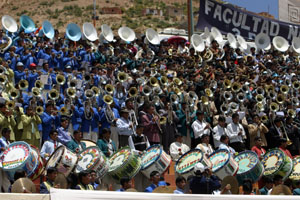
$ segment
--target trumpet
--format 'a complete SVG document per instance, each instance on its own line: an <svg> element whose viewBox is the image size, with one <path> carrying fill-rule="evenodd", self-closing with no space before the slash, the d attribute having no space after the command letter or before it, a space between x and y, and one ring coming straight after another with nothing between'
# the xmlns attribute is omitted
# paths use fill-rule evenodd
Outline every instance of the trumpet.
<svg viewBox="0 0 300 200"><path fill-rule="evenodd" d="M64 85L66 80L64 76L60 74L56 76L56 82L60 85Z"/></svg>
<svg viewBox="0 0 300 200"><path fill-rule="evenodd" d="M42 115L44 111L43 107L41 106L37 106L35 111L38 115Z"/></svg>
<svg viewBox="0 0 300 200"><path fill-rule="evenodd" d="M160 125L163 125L167 123L167 118L163 116L161 117L160 117L159 121Z"/></svg>
<svg viewBox="0 0 300 200"><path fill-rule="evenodd" d="M27 90L27 89L29 85L27 80L23 79L19 81L18 86L19 84L19 89L22 90Z"/></svg>

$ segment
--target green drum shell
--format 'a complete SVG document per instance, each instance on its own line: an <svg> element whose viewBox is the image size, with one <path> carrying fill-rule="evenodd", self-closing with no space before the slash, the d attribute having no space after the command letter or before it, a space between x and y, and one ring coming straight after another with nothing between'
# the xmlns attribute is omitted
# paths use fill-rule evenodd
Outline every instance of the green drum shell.
<svg viewBox="0 0 300 200"><path fill-rule="evenodd" d="M115 179L116 181L120 181L121 178L127 176L125 177L133 178L139 171L141 167L141 160L138 156L134 155L130 148L126 147L119 149L119 151L114 153L110 158L109 161L110 166L113 161L112 158L113 158L115 154L117 154L121 151L127 151L127 153L129 153L128 159L124 161L121 165L116 168L112 169L111 166L109 170L109 175Z"/></svg>
<svg viewBox="0 0 300 200"><path fill-rule="evenodd" d="M271 149L265 153L264 157L263 158L262 163L264 166L265 168L265 161L267 157L266 157L270 152L275 151L280 151L284 158L283 157L283 162L279 167L278 165L278 169L273 172L274 173L266 174L266 170L264 173L265 176L268 176L273 178L275 175L279 175L283 177L283 181L288 178L291 173L292 173L293 167L293 163L291 158L285 155L285 153L281 150L277 148L273 149Z"/></svg>
<svg viewBox="0 0 300 200"><path fill-rule="evenodd" d="M256 162L254 163L254 167L253 167L249 170L241 173L237 172L236 177L239 183L239 185L241 185L243 184L243 180L247 179L251 179L253 182L254 183L258 181L260 179L264 172L264 168L259 159L256 153L251 151L246 151L239 153L235 158L235 160L238 164L238 157L243 155L244 154L250 154L256 158ZM240 165L239 168L240 169L241 169Z"/></svg>

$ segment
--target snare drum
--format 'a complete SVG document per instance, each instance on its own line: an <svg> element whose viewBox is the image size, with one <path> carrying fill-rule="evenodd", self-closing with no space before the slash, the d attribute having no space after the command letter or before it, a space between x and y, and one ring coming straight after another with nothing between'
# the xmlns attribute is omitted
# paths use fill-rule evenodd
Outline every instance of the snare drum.
<svg viewBox="0 0 300 200"><path fill-rule="evenodd" d="M227 176L235 176L239 168L238 164L231 155L230 152L224 149L220 149L212 153L208 158L211 162L213 166L212 168L212 172L222 180Z"/></svg>
<svg viewBox="0 0 300 200"><path fill-rule="evenodd" d="M97 145L94 141L88 140L81 140L81 142L85 143L86 147L86 148L91 147L97 146Z"/></svg>
<svg viewBox="0 0 300 200"><path fill-rule="evenodd" d="M85 170L92 170L96 171L98 177L101 178L107 173L109 169L109 165L107 159L98 147L94 146L95 147L89 147L85 150L79 153L79 156L77 165L75 169L75 172L78 173Z"/></svg>
<svg viewBox="0 0 300 200"><path fill-rule="evenodd" d="M6 150L1 154L0 161L0 168L1 168L5 171L6 171L10 179L13 180L14 174L17 170L23 169L27 174L30 174L34 169L37 164L38 161L34 155L34 153L31 148L30 145L25 142L19 141L20 142L15 142L10 144Z"/></svg>
<svg viewBox="0 0 300 200"><path fill-rule="evenodd" d="M293 170L290 176L288 177L292 180L295 181L299 181L300 179L300 156L298 156L294 158L293 161Z"/></svg>
<svg viewBox="0 0 300 200"><path fill-rule="evenodd" d="M49 159L46 165L46 170L51 167L53 167L57 168L58 172L59 172L63 173L66 177L72 172L76 164L77 164L78 158L76 154L69 150L64 146L59 146L53 153Z"/></svg>
<svg viewBox="0 0 300 200"><path fill-rule="evenodd" d="M120 149L116 152L109 158L109 175L119 182L121 178L126 176L130 178L133 178L139 171L141 167L141 159L133 153L129 147L125 147Z"/></svg>
<svg viewBox="0 0 300 200"><path fill-rule="evenodd" d="M30 145L36 160L38 161L36 166L34 168L32 172L33 173L28 174L28 178L29 178L33 181L40 177L40 176L42 173L44 169L44 164L39 152L38 148L32 145Z"/></svg>
<svg viewBox="0 0 300 200"><path fill-rule="evenodd" d="M236 177L240 185L242 185L244 179L251 179L253 182L254 183L258 181L263 174L264 170L263 166L260 162L258 157L257 154L251 151L245 151L240 153L234 158L236 162L237 162L239 167Z"/></svg>
<svg viewBox="0 0 300 200"><path fill-rule="evenodd" d="M265 176L269 176L272 177L278 174L282 176L283 177L283 181L292 173L293 167L293 163L291 158L285 155L285 153L279 149L275 148L277 149L272 149L268 151L267 151L262 160L262 164L263 164L265 169L264 174Z"/></svg>
<svg viewBox="0 0 300 200"><path fill-rule="evenodd" d="M175 168L176 173L186 178L187 179L190 175L194 175L193 170L194 166L198 163L201 162L203 165L209 167L207 168L211 168L212 166L212 164L206 157L202 152L200 149L194 149L187 152L180 157L176 163Z"/></svg>
<svg viewBox="0 0 300 200"><path fill-rule="evenodd" d="M171 159L170 155L167 154L160 145L154 145L145 150L145 151L142 156L141 172L148 178L150 179L150 176L151 172L156 171L157 171L161 174L162 174L167 170L171 163Z"/></svg>

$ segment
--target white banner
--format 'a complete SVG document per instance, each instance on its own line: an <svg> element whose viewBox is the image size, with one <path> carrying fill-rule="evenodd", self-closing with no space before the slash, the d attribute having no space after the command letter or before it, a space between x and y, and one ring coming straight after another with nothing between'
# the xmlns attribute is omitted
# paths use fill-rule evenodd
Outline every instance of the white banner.
<svg viewBox="0 0 300 200"><path fill-rule="evenodd" d="M12 193L0 193L0 199L3 200L50 200L50 195L48 194L32 194L26 193L28 194Z"/></svg>
<svg viewBox="0 0 300 200"><path fill-rule="evenodd" d="M278 0L279 12L279 20L282 21L290 23L299 24L300 24L300 1L298 0Z"/></svg>
<svg viewBox="0 0 300 200"><path fill-rule="evenodd" d="M129 192L120 192L98 191L94 191L72 190L67 190L57 189L51 188L50 192L51 200L155 200L153 199L162 200L229 200L227 199L234 200L241 200L241 198L244 200L286 200L299 200L299 196L292 196L256 195L242 195L244 196L238 195L199 195L183 194L185 195L177 194L169 194L151 193Z"/></svg>

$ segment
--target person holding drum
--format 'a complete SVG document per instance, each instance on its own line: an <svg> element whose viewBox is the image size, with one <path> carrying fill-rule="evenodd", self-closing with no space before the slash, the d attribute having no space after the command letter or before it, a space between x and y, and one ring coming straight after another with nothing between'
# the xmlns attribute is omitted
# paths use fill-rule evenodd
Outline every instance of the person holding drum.
<svg viewBox="0 0 300 200"><path fill-rule="evenodd" d="M228 135L228 132L226 126L226 121L225 117L221 116L219 116L218 121L218 125L213 128L213 137L214 145L215 149L217 149L221 143L220 140L221 136L224 135Z"/></svg>
<svg viewBox="0 0 300 200"><path fill-rule="evenodd" d="M129 112L126 108L122 108L120 112L120 117L116 122L116 124L119 136L119 148L123 147L128 146L128 138L132 135L133 135L135 127L134 128L133 122L129 120Z"/></svg>
<svg viewBox="0 0 300 200"><path fill-rule="evenodd" d="M197 163L194 168L194 172L195 176L190 180L190 189L192 194L212 194L213 192L214 191L220 189L221 185L219 179L214 175L212 175L212 170L206 167L201 163Z"/></svg>
<svg viewBox="0 0 300 200"><path fill-rule="evenodd" d="M40 184L40 193L43 194L49 194L50 192L50 188L52 187L59 188L59 185L54 185L54 182L58 174L58 172L56 168L51 167L47 169L47 181L44 181L44 182Z"/></svg>
<svg viewBox="0 0 300 200"><path fill-rule="evenodd" d="M75 189L80 190L94 190L93 186L90 184L91 180L91 175L90 173L86 171L81 171L83 172L80 172L78 177L79 181L79 183L75 188Z"/></svg>
<svg viewBox="0 0 300 200"><path fill-rule="evenodd" d="M230 155L234 156L236 152L235 151L233 148L228 145L229 143L229 137L226 135L222 135L220 139L221 143L222 144L220 144L218 149L223 149L227 150L232 154Z"/></svg>
<svg viewBox="0 0 300 200"><path fill-rule="evenodd" d="M114 142L110 137L111 137L111 133L110 129L106 128L105 127L102 131L102 134L100 136L101 138L97 141L97 145L104 154L106 157L110 157L115 151L116 153L116 146Z"/></svg>
<svg viewBox="0 0 300 200"><path fill-rule="evenodd" d="M266 151L262 146L262 138L258 136L257 137L256 136L254 140L255 142L255 146L252 147L251 150L256 153L260 160L262 160L263 156L266 152Z"/></svg>
<svg viewBox="0 0 300 200"><path fill-rule="evenodd" d="M150 144L147 137L143 134L144 128L142 124L138 124L136 127L136 133L132 135L128 138L129 145L131 149L135 154L140 155L144 152L143 151L150 147Z"/></svg>
<svg viewBox="0 0 300 200"><path fill-rule="evenodd" d="M2 137L0 139L0 154L5 151L5 150L8 146L10 143L10 129L6 128L3 128L2 131ZM10 187L10 182L8 178L7 173L0 168L0 194L3 189L4 192L8 192L8 188Z"/></svg>
<svg viewBox="0 0 300 200"><path fill-rule="evenodd" d="M78 130L76 131L74 131L72 140L67 143L68 150L69 148L72 152L77 153L78 153L86 149L86 144L83 142L81 142L82 136L82 132Z"/></svg>
<svg viewBox="0 0 300 200"><path fill-rule="evenodd" d="M57 141L58 136L58 132L56 130L52 130L49 135L50 137L50 139L43 144L41 151L41 157L45 159L46 160L50 159L49 158L55 150L58 147L62 145L61 143Z"/></svg>
<svg viewBox="0 0 300 200"><path fill-rule="evenodd" d="M68 132L69 123L69 119L65 116L63 117L62 117L60 121L61 121L61 126L62 127L58 128L58 141L62 143L64 145L68 145L66 144L72 140L71 133Z"/></svg>
<svg viewBox="0 0 300 200"><path fill-rule="evenodd" d="M202 142L199 144L198 144L196 148L200 149L206 156L209 156L214 151L212 147L209 143L209 139L210 139L209 135L204 134L204 136L203 134L201 138Z"/></svg>
<svg viewBox="0 0 300 200"><path fill-rule="evenodd" d="M176 133L175 138L176 141L171 144L170 147L170 154L172 158L173 161L177 161L181 156L190 150L190 149L187 145L183 143L183 136L179 134L177 134Z"/></svg>

